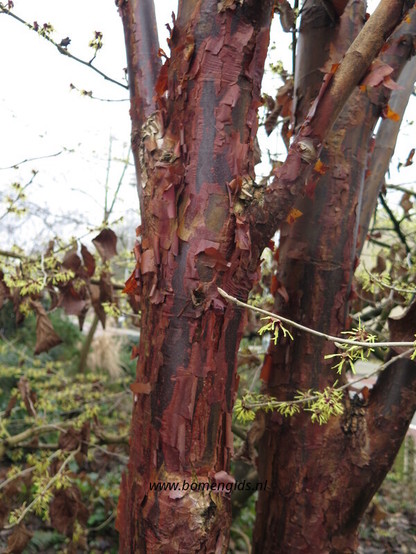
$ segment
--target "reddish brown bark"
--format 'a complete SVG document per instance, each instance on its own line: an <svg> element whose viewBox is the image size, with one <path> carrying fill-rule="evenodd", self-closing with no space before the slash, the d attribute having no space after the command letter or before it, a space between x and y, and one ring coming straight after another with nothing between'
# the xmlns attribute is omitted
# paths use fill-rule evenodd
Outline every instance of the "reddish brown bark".
<svg viewBox="0 0 416 554"><path fill-rule="evenodd" d="M414 84L416 80L416 58L414 58L408 61L397 82L401 89L393 91L389 104L390 108L399 116L397 120L386 119L381 122L375 140L374 148L371 154L369 167L363 192L362 204L360 214L360 224L358 242L359 253L361 251L365 242L369 227L371 218L374 213L377 203L378 197L384 183L384 179L386 174L395 149L397 139L404 113L410 97L414 89Z"/></svg>
<svg viewBox="0 0 416 554"><path fill-rule="evenodd" d="M270 0L220 1L182 0L170 39L171 55L158 74L157 48L153 11L145 20L148 0L118 1L125 29L131 87L132 140L138 175L142 220L136 249L137 267L126 287L140 304L142 317L140 346L134 352L138 357L136 382L132 386L134 401L128 474L123 477L117 521L120 536L120 552L227 552L230 513L230 498L206 491L181 490L173 492L152 490L153 483L214 482L219 471L228 471L232 450L231 413L237 386L236 354L242 331L243 315L239 309L227 304L218 296L217 285L244 301L257 275L260 253L279 223L284 220L318 155L323 140L341 106L360 79L399 17L403 2L383 2L363 36L334 73L291 148L288 159L267 194L253 185L253 143L257 129L257 109L260 103L260 87L274 2ZM339 195L349 213L355 208L355 188ZM345 283L345 267L336 268L337 283ZM312 142L312 154L304 150ZM356 171L363 166L362 155Z"/></svg>
<svg viewBox="0 0 416 554"><path fill-rule="evenodd" d="M374 59L384 45L388 37L400 21L405 3L399 0L382 0L366 24L362 31L348 49L339 64L335 64L325 77L319 94L311 108L290 148L285 163L276 170L274 180L260 201L252 204L249 214L253 243L266 247L267 241L263 238L272 236L275 228L285 220L297 197L304 192L304 187L319 156L326 136L355 87L359 84Z"/></svg>
<svg viewBox="0 0 416 554"><path fill-rule="evenodd" d="M219 300L216 286L221 284L233 258L250 247L245 227L239 222L239 208L245 208L238 198L243 177L250 183L253 176L253 142L257 129L256 111L260 102L260 86L268 43L273 3L269 2L247 2L233 9L218 9L217 2L182 2L171 38L172 56L165 64L156 83L157 111L145 122L137 141L141 171L143 222L137 248L136 293L140 294L142 319L140 346L138 350L137 381L132 387L135 399L132 423L129 471L123 480L117 521L121 552L227 552L231 502L228 497L205 491L154 492L150 489L153 482L213 482L218 471L228 471L232 449L231 415L236 389L236 354L242 331L243 312ZM238 295L246 297L255 274L241 285Z"/></svg>
<svg viewBox="0 0 416 554"><path fill-rule="evenodd" d="M271 553L352 552L356 549L356 530L364 510L392 463L416 406L416 387L415 364L407 360L398 362L384 373L367 404L345 396L345 415L322 426L315 424L304 414L286 420L278 415L269 416L259 450L259 478L270 482L270 490L260 493L254 537L254 551ZM278 281L288 291L289 303L277 294L275 306L276 312L311 327L336 336L345 328L352 278L356 263L357 211L363 184L372 132L386 98L385 92L357 90L351 97L326 141L321 160L327 168L325 175L308 183L308 194L295 205L304 213L292 226L282 225L279 258ZM273 363L266 391L280 399L292 399L297 390L322 389L338 378L339 384L345 383L345 374L338 377L330 368L332 361L324 360L324 356L334 352L335 346L312 336L294 332L294 342L284 341L269 351ZM352 31L363 23L364 3L350 2L340 22L341 29ZM304 64L299 70L309 74L326 62L307 55L312 50L309 33L299 41ZM407 55L396 50L403 45L393 37L390 52L389 62L397 67L402 66ZM325 47L333 54L345 48L345 35L341 32ZM401 380L402 389L395 388L391 398L394 371ZM314 82L307 79L307 84L313 88ZM312 91L302 91L305 97Z"/></svg>

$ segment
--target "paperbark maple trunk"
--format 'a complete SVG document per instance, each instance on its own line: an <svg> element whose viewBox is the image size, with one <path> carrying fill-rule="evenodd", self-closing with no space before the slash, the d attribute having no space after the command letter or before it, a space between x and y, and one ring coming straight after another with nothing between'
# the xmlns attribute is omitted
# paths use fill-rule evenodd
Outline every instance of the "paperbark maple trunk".
<svg viewBox="0 0 416 554"><path fill-rule="evenodd" d="M120 537L120 552L227 552L230 523L230 497L203 487L227 478L232 450L231 415L237 386L236 357L244 322L244 312L220 299L216 286L225 286L226 275L238 268L240 253L250 248L247 226L239 219L246 204L239 198L243 184L253 187L254 170L253 145L257 129L257 109L260 103L260 87L268 44L273 1L248 1L232 10L213 1L182 0L170 39L171 58L167 59L156 81L153 113L139 100L140 88L149 89L142 81L143 69L136 49L135 25L140 25L137 0L123 3L120 7L125 25L130 73L138 78L132 89L133 143L139 170L142 222L136 248L137 267L126 288L139 299L141 311L141 340L134 354L138 357L136 382L132 387L134 401L128 474L123 478L117 520ZM245 299L257 274L242 273L239 281L238 272L228 290ZM179 490L154 490L154 483L178 484Z"/></svg>
<svg viewBox="0 0 416 554"><path fill-rule="evenodd" d="M357 527L366 507L392 464L416 407L416 379L415 364L409 360L400 360L386 370L367 400L345 394L345 416L331 419L328 424L320 426L304 413L287 419L275 414L266 417L266 429L259 446L259 479L270 483L269 491L260 492L254 536L254 552L285 554L319 552L346 553L355 551ZM384 98L358 89L351 97L326 141L321 160L326 168L324 176L317 175L308 182L305 198L295 205L304 213L294 224L281 227L277 284L287 290L289 300L286 304L284 295L276 294L275 311L305 325L336 336L345 328L353 274L356 264L358 229L357 208L361 201L370 141ZM302 121L306 110L304 99L313 97L319 87L317 69L326 65L327 71L346 48L364 22L365 2L350 1L335 32L322 7L322 2L309 3L300 33L298 74L295 88L298 100L296 119ZM298 390L322 390L337 379L340 385L346 382L345 372L339 377L331 368L334 362L323 357L334 352L334 345L311 335L294 332L294 341L284 340L270 348L266 388L268 393L280 400L292 399ZM317 59L316 51L332 55L328 59ZM401 382L402 390L390 388L396 379Z"/></svg>

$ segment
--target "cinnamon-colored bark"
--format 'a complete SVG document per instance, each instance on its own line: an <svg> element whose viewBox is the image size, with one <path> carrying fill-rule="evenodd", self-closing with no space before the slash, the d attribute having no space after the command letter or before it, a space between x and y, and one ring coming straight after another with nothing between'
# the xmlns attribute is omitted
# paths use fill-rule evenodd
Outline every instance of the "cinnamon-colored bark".
<svg viewBox="0 0 416 554"><path fill-rule="evenodd" d="M231 414L237 385L236 356L244 321L243 312L219 299L217 291L232 263L231 257L250 248L247 232L239 217L244 201L239 199L243 182L251 183L253 176L253 143L257 129L257 109L260 103L260 86L268 43L273 4L272 0L245 2L234 9L220 9L216 2L182 1L170 42L172 55L162 69L155 87L157 110L146 120L136 141L141 172L142 215L143 221L136 250L137 268L128 286L140 299L142 318L140 345L138 349L137 382L132 386L134 401L128 474L123 478L117 522L121 552L227 552L230 517L230 497L208 491L151 491L152 483L214 483L217 472L228 471L232 452ZM240 296L246 297L253 281L254 273L241 284Z"/></svg>
<svg viewBox="0 0 416 554"><path fill-rule="evenodd" d="M275 414L267 417L266 430L259 447L259 480L268 479L270 491L260 492L254 536L254 552L287 554L317 552L347 553L355 551L357 526L365 509L391 465L416 407L416 363L403 359L386 370L367 402L345 395L345 415L322 426L313 423L305 413L287 420ZM355 265L358 230L357 209L361 199L369 148L374 128L386 99L384 91L370 93L365 89L353 93L328 137L321 155L326 172L308 183L306 196L295 205L304 213L293 225L284 224L281 228L278 275L279 284L286 288L290 300L286 303L280 294L276 296L275 311L289 318L333 335L338 335L345 327ZM267 392L280 399L292 399L297 390L321 390L338 379L339 384L345 383L346 375L337 376L331 368L333 360L324 360L324 355L334 353L335 346L315 337L294 332L294 341L282 341L268 352L272 360L269 380L266 384ZM333 40L320 47L321 52L341 53L345 48L346 30L357 32L364 19L364 2L350 2L340 21L341 29ZM312 50L309 33L300 39L300 55L304 59L303 71L311 75L317 67L330 66L334 61L307 55ZM391 44L389 62L401 67L407 56L397 52L399 42ZM401 388L390 388L395 371L401 378ZM313 80L303 80L304 86L314 87ZM312 92L300 89L299 94L306 96ZM322 41L331 36L322 33Z"/></svg>
<svg viewBox="0 0 416 554"><path fill-rule="evenodd" d="M138 357L136 382L131 386L134 396L129 471L123 478L117 520L120 537L120 552L227 552L230 517L230 498L207 491L152 489L154 483L211 483L228 471L232 452L231 414L237 386L236 355L245 320L240 309L226 303L218 296L217 285L244 301L256 278L261 251L301 192L319 154L325 137L342 106L399 19L404 2L384 0L363 35L340 64L329 75L272 186L265 193L254 184L253 142L257 131L257 109L260 104L260 89L274 0L182 0L170 38L171 56L160 69L154 17L150 0L118 0L125 31L131 89L132 140L138 178L142 218L135 253L138 264L126 287L141 309L141 340L133 354ZM341 321L351 273L351 235L344 248L337 244L334 261L330 256L330 239L321 247L325 250L324 263L316 265L316 291L321 290L328 270L334 278L331 290L337 301L323 319ZM332 209L323 215L325 229L331 232L337 207L354 212L357 191L341 171L339 190L324 192L322 204L329 203ZM356 99L346 120L361 113L363 99ZM302 347L309 362L316 359L314 342ZM357 156L356 175L363 171L365 147ZM318 386L327 381L315 368L313 377ZM306 262L313 265L317 236ZM338 137L336 161L345 157ZM352 220L348 219L339 233L350 233ZM322 436L329 436L336 424L332 421ZM300 434L293 443L301 445L303 438ZM341 13L341 1L333 5ZM310 436L319 438L315 429Z"/></svg>

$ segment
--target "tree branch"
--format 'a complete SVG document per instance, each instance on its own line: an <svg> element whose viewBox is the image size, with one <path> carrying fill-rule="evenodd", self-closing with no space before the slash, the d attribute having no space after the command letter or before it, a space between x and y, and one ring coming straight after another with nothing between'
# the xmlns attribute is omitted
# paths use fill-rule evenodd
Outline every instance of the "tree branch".
<svg viewBox="0 0 416 554"><path fill-rule="evenodd" d="M97 73L105 79L125 89L129 88L128 86L112 78L94 66L92 64L92 60L88 61L83 60L72 54L64 47L54 41L51 37L46 34L40 34L34 27L34 26L18 16L9 9L4 4L0 3L0 12L10 16L17 21L25 25L30 29L34 31L40 36L55 46L62 55L66 56L91 69Z"/></svg>
<svg viewBox="0 0 416 554"><path fill-rule="evenodd" d="M402 231L399 223L394 215L394 214L388 205L383 195L380 192L379 197L380 201L383 207L387 213L393 225L394 229L400 240L405 247L407 255L411 253L411 250L404 235Z"/></svg>
<svg viewBox="0 0 416 554"><path fill-rule="evenodd" d="M410 95L413 91L416 78L416 58L414 57L407 62L398 80L399 89L393 91L389 103L390 107L398 116L398 120L384 119L380 125L376 137L374 149L372 153L365 183L360 214L360 228L358 240L358 245L359 253L361 253L368 231L371 218L375 210L378 197L396 145L397 139L404 113L408 103ZM395 185L394 188L401 189Z"/></svg>
<svg viewBox="0 0 416 554"><path fill-rule="evenodd" d="M262 314L272 319L284 322L300 330L336 343L370 348L379 348L399 346L406 347L416 346L414 342L373 342L375 343L354 340L333 336L300 324L282 316L266 310L253 306L241 301L225 292L225 291L218 287L218 291L222 297L232 302L237 305Z"/></svg>
<svg viewBox="0 0 416 554"><path fill-rule="evenodd" d="M142 198L141 175L139 152L139 148L141 136L141 129L144 122L156 109L155 98L155 85L162 65L158 55L159 47L154 4L153 0L117 0L124 30L128 67L131 106L130 113L132 124L132 148L136 170L137 189L140 202L141 213L144 214L144 208Z"/></svg>
<svg viewBox="0 0 416 554"><path fill-rule="evenodd" d="M131 115L133 126L133 131L139 131L145 119L156 110L154 98L155 86L161 66L161 62L158 55L159 47L154 4L153 0L131 0L127 2L119 0L118 4L123 23L126 47L131 101Z"/></svg>
<svg viewBox="0 0 416 554"><path fill-rule="evenodd" d="M262 200L251 205L247 213L252 233L262 246L265 246L276 229L285 219L295 200L300 194L319 157L324 139L331 128L349 96L362 79L374 59L385 43L386 38L400 21L403 5L402 0L382 0L379 5L345 55L339 66L333 66L332 71L326 75L320 92L290 148L285 163L276 170L274 181L267 189ZM400 27L402 34L407 23L403 23ZM415 7L411 11L411 16L415 16Z"/></svg>

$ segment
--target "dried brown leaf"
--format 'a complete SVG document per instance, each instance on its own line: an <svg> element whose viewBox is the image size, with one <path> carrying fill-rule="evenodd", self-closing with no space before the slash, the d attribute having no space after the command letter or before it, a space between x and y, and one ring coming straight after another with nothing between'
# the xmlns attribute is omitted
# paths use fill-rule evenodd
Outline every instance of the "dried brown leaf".
<svg viewBox="0 0 416 554"><path fill-rule="evenodd" d="M32 301L31 304L35 311L37 319L36 324L36 337L35 354L39 354L48 351L62 342L62 340L54 330L45 310L40 302Z"/></svg>
<svg viewBox="0 0 416 554"><path fill-rule="evenodd" d="M111 229L107 228L101 231L92 241L97 249L103 261L107 261L117 254L116 245L117 247L117 237Z"/></svg>
<svg viewBox="0 0 416 554"><path fill-rule="evenodd" d="M75 522L77 521L82 525L86 525L88 517L88 510L81 500L81 496L78 488L75 486L57 491L50 505L50 515L51 523L57 531L69 537L73 534Z"/></svg>
<svg viewBox="0 0 416 554"><path fill-rule="evenodd" d="M25 405L27 411L29 415L35 417L36 415L35 403L36 401L36 394L32 391L31 391L29 382L25 376L22 376L19 380L17 387L21 395L23 401Z"/></svg>
<svg viewBox="0 0 416 554"><path fill-rule="evenodd" d="M95 271L95 267L96 267L94 256L90 253L86 246L85 247L82 243L81 248L81 254L83 259L86 272L88 276L88 277L92 277Z"/></svg>
<svg viewBox="0 0 416 554"><path fill-rule="evenodd" d="M12 534L9 536L7 544L7 549L4 554L21 554L25 549L30 540L33 535L33 533L29 531L23 523L20 523L18 526L14 527Z"/></svg>
<svg viewBox="0 0 416 554"><path fill-rule="evenodd" d="M404 193L402 197L400 202L400 206L402 207L406 215L413 207L413 203L410 199L410 194L408 193Z"/></svg>

